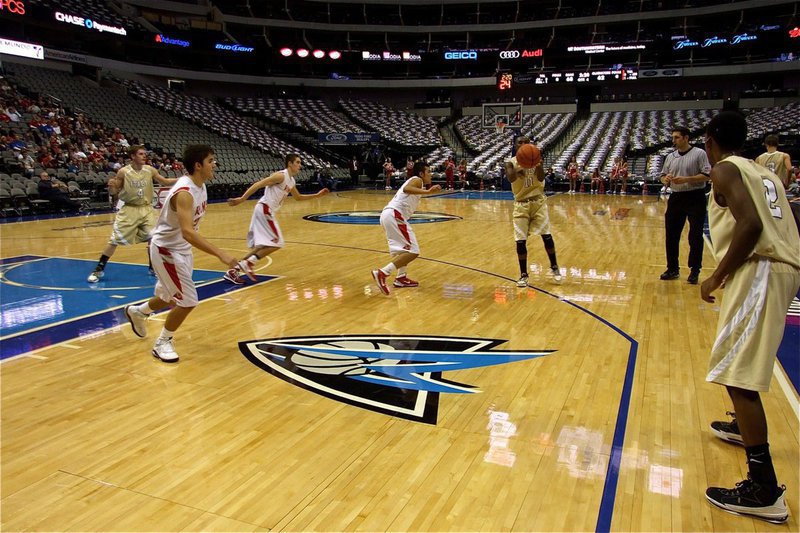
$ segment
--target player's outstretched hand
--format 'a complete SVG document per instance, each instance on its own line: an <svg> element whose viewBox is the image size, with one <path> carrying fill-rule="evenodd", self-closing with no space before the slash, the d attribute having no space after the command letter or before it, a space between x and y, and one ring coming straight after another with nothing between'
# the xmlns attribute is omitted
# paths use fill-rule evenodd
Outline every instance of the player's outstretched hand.
<svg viewBox="0 0 800 533"><path fill-rule="evenodd" d="M431 193L441 191L442 189L441 185L437 184L430 186L429 190Z"/></svg>
<svg viewBox="0 0 800 533"><path fill-rule="evenodd" d="M712 294L713 292L723 285L723 281L716 278L717 277L713 275L701 283L701 298L705 301L711 303L715 303L715 298Z"/></svg>
<svg viewBox="0 0 800 533"><path fill-rule="evenodd" d="M237 259L224 251L217 257L225 264L230 268L236 268L238 263Z"/></svg>
<svg viewBox="0 0 800 533"><path fill-rule="evenodd" d="M229 206L236 206L240 204L244 201L244 199L240 197L236 197L238 198L229 198L227 202Z"/></svg>

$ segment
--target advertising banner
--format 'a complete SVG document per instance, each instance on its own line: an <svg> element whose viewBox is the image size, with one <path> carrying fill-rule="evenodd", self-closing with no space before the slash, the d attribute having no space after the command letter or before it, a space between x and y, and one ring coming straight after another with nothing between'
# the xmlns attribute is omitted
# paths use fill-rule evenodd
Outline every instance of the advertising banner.
<svg viewBox="0 0 800 533"><path fill-rule="evenodd" d="M376 143L380 141L380 135L377 133L372 133L367 132L363 133L318 133L318 140L319 144L332 145L344 145L357 144Z"/></svg>

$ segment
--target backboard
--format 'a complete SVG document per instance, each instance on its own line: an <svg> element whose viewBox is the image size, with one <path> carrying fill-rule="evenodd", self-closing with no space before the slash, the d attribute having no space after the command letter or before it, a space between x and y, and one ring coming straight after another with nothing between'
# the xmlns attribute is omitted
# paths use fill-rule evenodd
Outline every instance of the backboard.
<svg viewBox="0 0 800 533"><path fill-rule="evenodd" d="M482 127L488 129L495 129L497 124L498 120L505 118L506 129L519 129L522 125L522 103L483 103Z"/></svg>

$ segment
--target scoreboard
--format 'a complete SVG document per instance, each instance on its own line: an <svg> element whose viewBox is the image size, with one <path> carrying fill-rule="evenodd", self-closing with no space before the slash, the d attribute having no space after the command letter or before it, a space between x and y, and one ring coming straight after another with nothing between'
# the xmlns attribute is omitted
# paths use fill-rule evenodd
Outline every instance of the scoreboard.
<svg viewBox="0 0 800 533"><path fill-rule="evenodd" d="M554 83L578 83L628 81L638 80L638 68L607 68L605 69L581 70L541 73L537 74L527 73L518 73L502 72L497 75L497 89L502 90L509 90L516 84L529 84L542 85Z"/></svg>
<svg viewBox="0 0 800 533"><path fill-rule="evenodd" d="M576 83L593 82L626 81L638 79L638 73L637 69L631 68L623 68L621 69L609 69L578 71L571 71L544 73L536 75L533 82L538 85L553 83Z"/></svg>

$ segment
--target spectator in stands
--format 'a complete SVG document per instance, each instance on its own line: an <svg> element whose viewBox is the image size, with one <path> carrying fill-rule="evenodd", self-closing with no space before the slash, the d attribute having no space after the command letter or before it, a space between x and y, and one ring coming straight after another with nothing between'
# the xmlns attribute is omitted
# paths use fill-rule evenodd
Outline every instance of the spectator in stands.
<svg viewBox="0 0 800 533"><path fill-rule="evenodd" d="M800 192L800 165L794 167L793 172L790 173L789 187L787 187L787 195L792 195L797 196ZM794 199L797 200L799 197Z"/></svg>
<svg viewBox="0 0 800 533"><path fill-rule="evenodd" d="M318 172L318 182L321 188L326 188L332 191L336 191L338 187L338 181L333 178L331 174L330 164L327 164L327 166L321 168Z"/></svg>
<svg viewBox="0 0 800 533"><path fill-rule="evenodd" d="M40 198L48 201L53 205L60 209L64 209L76 212L80 209L80 205L69 198L69 190L66 184L57 179L51 178L47 172L43 171L40 175L40 180L38 184L38 190Z"/></svg>
<svg viewBox="0 0 800 533"><path fill-rule="evenodd" d="M469 186L469 182L467 180L467 163L466 159L462 159L458 167L458 171L460 180L460 187L462 192Z"/></svg>
<svg viewBox="0 0 800 533"><path fill-rule="evenodd" d="M35 170L35 161L27 148L22 148L20 155L20 162L23 169L23 174L29 178L33 177Z"/></svg>
<svg viewBox="0 0 800 533"><path fill-rule="evenodd" d="M360 168L360 165L356 155L353 155L352 159L349 163L349 167L350 175L352 182L354 186L358 184L358 180Z"/></svg>
<svg viewBox="0 0 800 533"><path fill-rule="evenodd" d="M409 155L407 158L406 166L405 171L406 169L406 179L410 178L413 174L414 162L413 157Z"/></svg>
<svg viewBox="0 0 800 533"><path fill-rule="evenodd" d="M553 167L551 166L546 170L544 177L544 183L545 191L551 190L550 191L554 190L554 186L556 175Z"/></svg>
<svg viewBox="0 0 800 533"><path fill-rule="evenodd" d="M689 220L689 242L690 250L688 264L691 271L687 281L691 284L697 284L702 264L703 246L703 227L706 217L706 205L705 188L711 169L705 150L692 146L689 142L690 131L685 127L674 127L672 133L672 139L675 150L666 156L661 173L661 180L664 185L671 187L672 193L669 198L665 215L665 239L667 268L660 276L661 280L679 279L679 257L680 237L687 219Z"/></svg>
<svg viewBox="0 0 800 533"><path fill-rule="evenodd" d="M13 150L20 150L27 147L26 142L22 140L17 138L17 137L14 133L10 133L8 139L8 144L7 148Z"/></svg>
<svg viewBox="0 0 800 533"><path fill-rule="evenodd" d="M598 192L602 181L602 179L599 168L596 167L593 171L591 176L590 191L591 194L594 194Z"/></svg>
<svg viewBox="0 0 800 533"><path fill-rule="evenodd" d="M615 157L610 174L609 179L609 187L607 192L610 194L614 194L616 190L617 185L619 178L619 174L621 166L621 157Z"/></svg>
<svg viewBox="0 0 800 533"><path fill-rule="evenodd" d="M454 186L454 176L456 167L454 157L450 156L447 160L445 164L446 188L448 190L453 190Z"/></svg>
<svg viewBox="0 0 800 533"><path fill-rule="evenodd" d="M789 177L792 173L792 166L790 156L786 153L777 150L779 142L778 135L771 134L766 136L764 144L767 151L756 158L755 162L760 165L768 169L778 176L785 189L788 189L790 185Z"/></svg>
<svg viewBox="0 0 800 533"><path fill-rule="evenodd" d="M5 111L5 115L8 116L9 120L12 122L18 122L21 120L21 116L17 111L14 106L8 106Z"/></svg>
<svg viewBox="0 0 800 533"><path fill-rule="evenodd" d="M569 189L568 193L572 194L573 193L577 192L577 183L579 176L579 169L577 161L576 156L572 156L571 160L567 167L567 176L569 180Z"/></svg>
<svg viewBox="0 0 800 533"><path fill-rule="evenodd" d="M621 160L620 169L619 167L618 177L621 182L621 188L620 195L626 195L627 180L629 175L629 171L628 162L624 156Z"/></svg>
<svg viewBox="0 0 800 533"><path fill-rule="evenodd" d="M385 190L392 190L392 176L395 171L395 167L393 165L391 158L387 158L383 165L384 174L385 178Z"/></svg>

